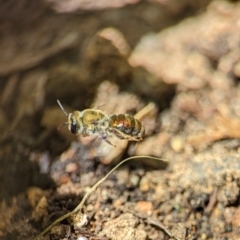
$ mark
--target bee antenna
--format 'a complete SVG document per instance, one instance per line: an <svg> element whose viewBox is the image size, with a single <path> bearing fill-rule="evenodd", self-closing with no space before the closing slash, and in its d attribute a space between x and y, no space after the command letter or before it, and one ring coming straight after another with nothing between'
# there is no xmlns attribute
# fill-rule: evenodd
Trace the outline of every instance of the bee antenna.
<svg viewBox="0 0 240 240"><path fill-rule="evenodd" d="M67 117L68 115L68 113L67 113L62 105L58 99L57 98L57 102L60 107L65 114ZM64 125L64 124L63 123L63 125ZM61 126L62 126L62 125L61 124Z"/></svg>

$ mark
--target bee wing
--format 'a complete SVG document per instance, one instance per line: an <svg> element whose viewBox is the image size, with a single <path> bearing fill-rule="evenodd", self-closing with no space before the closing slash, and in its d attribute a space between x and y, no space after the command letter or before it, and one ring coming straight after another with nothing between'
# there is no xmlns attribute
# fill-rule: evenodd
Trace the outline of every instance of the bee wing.
<svg viewBox="0 0 240 240"><path fill-rule="evenodd" d="M125 139L131 141L139 141L143 139L136 136L134 136L128 135L124 133L118 129L114 128L110 128L108 131L120 139Z"/></svg>

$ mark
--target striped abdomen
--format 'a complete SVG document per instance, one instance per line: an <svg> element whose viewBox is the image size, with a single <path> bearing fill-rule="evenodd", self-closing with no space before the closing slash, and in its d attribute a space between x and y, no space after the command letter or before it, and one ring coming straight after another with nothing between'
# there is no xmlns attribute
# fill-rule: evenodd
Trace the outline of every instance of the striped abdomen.
<svg viewBox="0 0 240 240"><path fill-rule="evenodd" d="M109 117L109 128L110 132L112 132L118 137L122 139L127 139L137 141L141 140L144 134L144 128L140 121L135 118L131 115L127 114L117 114L119 115L114 114Z"/></svg>

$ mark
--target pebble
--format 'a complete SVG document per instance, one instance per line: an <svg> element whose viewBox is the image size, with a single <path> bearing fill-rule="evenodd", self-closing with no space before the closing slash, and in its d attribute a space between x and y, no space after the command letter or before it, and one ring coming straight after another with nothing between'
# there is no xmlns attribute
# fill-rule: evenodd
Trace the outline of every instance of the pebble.
<svg viewBox="0 0 240 240"><path fill-rule="evenodd" d="M173 150L177 153L183 152L182 151L184 147L184 141L182 137L180 136L173 136L170 143Z"/></svg>
<svg viewBox="0 0 240 240"><path fill-rule="evenodd" d="M139 187L140 191L145 192L149 191L150 187L149 180L148 178L144 176L144 178L143 176L140 182L140 186Z"/></svg>
<svg viewBox="0 0 240 240"><path fill-rule="evenodd" d="M136 210L141 212L144 213L148 214L152 212L153 210L153 206L152 202L146 201L140 201L136 203L135 208Z"/></svg>

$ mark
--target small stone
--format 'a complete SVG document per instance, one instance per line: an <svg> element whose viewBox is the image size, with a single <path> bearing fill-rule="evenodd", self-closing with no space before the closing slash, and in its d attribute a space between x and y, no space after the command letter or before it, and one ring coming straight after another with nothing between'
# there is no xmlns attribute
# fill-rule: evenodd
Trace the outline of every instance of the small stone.
<svg viewBox="0 0 240 240"><path fill-rule="evenodd" d="M138 203L137 201L135 208L136 210L141 212L144 213L148 214L152 212L153 210L153 206L152 202L144 201L139 201Z"/></svg>
<svg viewBox="0 0 240 240"><path fill-rule="evenodd" d="M143 177L140 182L140 186L139 187L140 191L145 192L149 191L150 187L148 178L147 177Z"/></svg>
<svg viewBox="0 0 240 240"><path fill-rule="evenodd" d="M76 163L70 163L66 165L65 171L69 173L75 172L76 171L78 167Z"/></svg>
<svg viewBox="0 0 240 240"><path fill-rule="evenodd" d="M170 143L173 150L177 153L181 152L183 150L184 146L184 142L182 137L178 136L173 136L171 140L171 143Z"/></svg>
<svg viewBox="0 0 240 240"><path fill-rule="evenodd" d="M139 182L140 178L138 175L131 175L130 178L130 182L133 186L137 186Z"/></svg>
<svg viewBox="0 0 240 240"><path fill-rule="evenodd" d="M116 208L121 206L122 205L126 202L126 198L124 197L120 197L113 202L113 206Z"/></svg>

